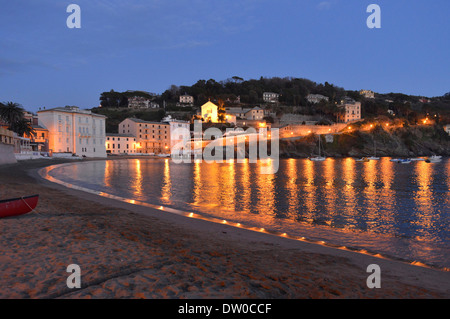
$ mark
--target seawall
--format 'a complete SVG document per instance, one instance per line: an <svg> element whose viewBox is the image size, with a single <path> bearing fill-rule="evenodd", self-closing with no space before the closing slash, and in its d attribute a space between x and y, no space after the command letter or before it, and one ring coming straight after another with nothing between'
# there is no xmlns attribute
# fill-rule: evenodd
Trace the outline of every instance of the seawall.
<svg viewBox="0 0 450 319"><path fill-rule="evenodd" d="M0 143L0 165L8 164L12 164L17 162L17 161L14 154L14 146L12 145Z"/></svg>

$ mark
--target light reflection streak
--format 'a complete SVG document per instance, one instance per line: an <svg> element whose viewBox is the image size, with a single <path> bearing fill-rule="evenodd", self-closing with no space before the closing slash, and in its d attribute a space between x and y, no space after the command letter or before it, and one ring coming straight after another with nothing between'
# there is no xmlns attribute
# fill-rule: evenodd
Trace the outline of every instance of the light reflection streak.
<svg viewBox="0 0 450 319"><path fill-rule="evenodd" d="M140 198L143 194L143 186L142 184L143 180L141 168L141 162L139 159L135 159L137 160L134 160L134 177L132 185L133 193L136 198Z"/></svg>
<svg viewBox="0 0 450 319"><path fill-rule="evenodd" d="M171 191L172 185L170 171L170 164L168 159L166 159L164 165L163 184L161 190L161 199L164 204L169 205L171 204L172 189Z"/></svg>

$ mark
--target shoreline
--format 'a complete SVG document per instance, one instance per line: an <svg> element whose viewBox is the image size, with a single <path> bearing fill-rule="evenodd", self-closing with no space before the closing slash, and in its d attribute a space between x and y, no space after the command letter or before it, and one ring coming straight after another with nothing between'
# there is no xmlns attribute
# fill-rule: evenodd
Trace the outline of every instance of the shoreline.
<svg viewBox="0 0 450 319"><path fill-rule="evenodd" d="M397 256L389 255L389 253L374 250L362 245L349 246L345 246L341 243L332 243L323 238L315 238L309 234L307 229L301 235L294 235L291 233L287 233L283 230L278 231L270 229L246 225L244 222L225 220L218 217L208 216L202 213L182 210L168 206L164 206L122 197L72 184L65 182L54 177L49 174L51 170L68 165L72 165L74 163L65 163L67 164L52 165L38 170L37 175L46 180L64 187L82 192L91 194L111 200L131 204L135 206L147 207L155 210L173 214L191 219L196 219L218 224L225 224L231 227L248 230L253 232L262 233L282 238L324 246L339 250L350 251L357 253L400 262L407 264L433 269L441 271L450 272L450 268L446 266L441 266L434 264L428 264L424 261L404 258ZM326 233L335 232L338 230L327 229L322 230ZM116 158L115 160L120 160L137 159L132 157L130 158ZM355 237L364 235L355 233L351 236Z"/></svg>
<svg viewBox="0 0 450 319"><path fill-rule="evenodd" d="M23 191L41 193L41 200L36 212L17 218L1 219L3 242L13 244L4 248L1 270L3 290L0 298L222 298L284 298L288 299L307 298L448 298L450 294L450 273L357 253L240 229L226 225L169 214L155 209L129 204L66 188L37 177L37 170L57 163L46 161L28 161L0 167L3 194L24 196ZM67 278L64 267L76 260L82 269L88 269L83 278L84 288L78 291L71 291L64 285ZM382 289L369 290L366 285L367 266L374 263L380 265L382 272ZM32 261L49 272L43 279L26 277L25 267ZM14 246L15 237L32 239ZM22 269L23 276L13 273L17 268ZM57 161L64 164L73 161ZM36 235L36 226L41 229Z"/></svg>

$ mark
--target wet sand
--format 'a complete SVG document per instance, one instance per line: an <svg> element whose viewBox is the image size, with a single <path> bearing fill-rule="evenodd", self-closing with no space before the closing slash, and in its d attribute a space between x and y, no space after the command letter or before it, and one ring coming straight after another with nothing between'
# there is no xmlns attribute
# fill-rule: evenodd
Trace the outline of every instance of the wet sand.
<svg viewBox="0 0 450 319"><path fill-rule="evenodd" d="M38 168L65 162L62 160L24 161L13 165L0 166L0 199L39 194L40 200L35 212L19 217L0 219L1 238L0 257L0 298L215 298L260 298L264 299L335 298L450 298L450 273L347 251L291 240L199 220L191 219L147 208L124 203L65 188L42 179L37 174ZM69 264L78 264L81 269L81 289L70 290L65 283L70 274L65 271ZM381 268L381 289L369 289L365 283L369 274L365 271L370 264L378 264Z"/></svg>

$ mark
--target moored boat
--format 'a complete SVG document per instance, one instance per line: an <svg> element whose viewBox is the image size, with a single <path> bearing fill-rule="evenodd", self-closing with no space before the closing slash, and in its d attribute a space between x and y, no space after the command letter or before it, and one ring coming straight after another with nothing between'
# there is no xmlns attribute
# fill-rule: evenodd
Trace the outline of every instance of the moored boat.
<svg viewBox="0 0 450 319"><path fill-rule="evenodd" d="M369 162L370 160L368 158L364 157L360 159L357 159L354 161L359 162Z"/></svg>
<svg viewBox="0 0 450 319"><path fill-rule="evenodd" d="M35 209L38 203L39 195L35 195L31 196L4 200L0 200L0 218L16 216L27 214Z"/></svg>
<svg viewBox="0 0 450 319"><path fill-rule="evenodd" d="M321 162L326 160L326 157L325 157L321 155L322 151L321 142L321 137L319 134L318 145L319 151L319 155L317 156L313 156L309 157L309 160L312 161L317 162Z"/></svg>
<svg viewBox="0 0 450 319"><path fill-rule="evenodd" d="M442 158L442 156L432 156L426 159L427 164L428 163L436 163L441 162Z"/></svg>
<svg viewBox="0 0 450 319"><path fill-rule="evenodd" d="M327 160L326 159L325 157L317 156L313 157L310 157L309 160L312 161L318 162L323 161Z"/></svg>

